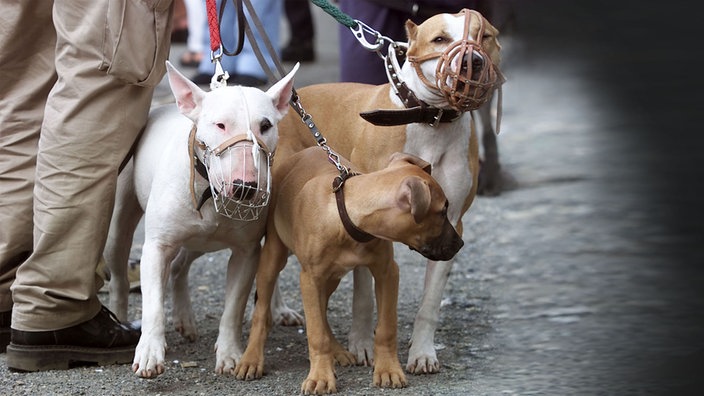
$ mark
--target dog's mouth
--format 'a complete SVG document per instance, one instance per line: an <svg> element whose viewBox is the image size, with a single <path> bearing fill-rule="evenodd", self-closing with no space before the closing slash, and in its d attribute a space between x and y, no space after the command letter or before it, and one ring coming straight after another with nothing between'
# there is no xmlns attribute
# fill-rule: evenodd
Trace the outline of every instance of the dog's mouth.
<svg viewBox="0 0 704 396"><path fill-rule="evenodd" d="M216 210L220 214L233 219L249 221L258 219L262 209L268 205L271 188L271 154L261 146L249 141L244 141L224 148L217 153L208 156L205 162L212 194Z"/></svg>
<svg viewBox="0 0 704 396"><path fill-rule="evenodd" d="M256 195L258 191L258 186L257 182L253 181L234 180L230 185L221 190L221 193L229 198L234 199L240 201L248 201L253 199Z"/></svg>

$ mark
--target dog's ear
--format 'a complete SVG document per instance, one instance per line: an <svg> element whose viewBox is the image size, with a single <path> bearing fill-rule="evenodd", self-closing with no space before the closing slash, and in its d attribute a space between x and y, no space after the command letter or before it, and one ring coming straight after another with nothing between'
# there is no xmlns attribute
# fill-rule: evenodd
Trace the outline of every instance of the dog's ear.
<svg viewBox="0 0 704 396"><path fill-rule="evenodd" d="M430 188L425 180L417 176L407 176L401 183L396 195L396 200L398 207L405 211L410 211L416 224L420 224L429 211L431 200L431 195Z"/></svg>
<svg viewBox="0 0 704 396"><path fill-rule="evenodd" d="M407 37L409 43L409 45L411 41L415 40L417 33L417 26L414 22L409 19L409 20L406 21L405 26Z"/></svg>
<svg viewBox="0 0 704 396"><path fill-rule="evenodd" d="M179 111L184 115L195 122L200 112L202 102L205 92L194 83L188 79L182 74L167 60L166 65L169 84L176 100Z"/></svg>
<svg viewBox="0 0 704 396"><path fill-rule="evenodd" d="M427 173L431 175L432 165L421 158L417 156L408 153L400 152L395 152L390 156L389 163L390 164L396 161L401 161L415 165L423 169Z"/></svg>
<svg viewBox="0 0 704 396"><path fill-rule="evenodd" d="M297 62L290 72L275 84L267 90L267 94L271 97L274 105L282 117L285 115L288 110L290 101L292 94L294 77L300 65L301 64Z"/></svg>

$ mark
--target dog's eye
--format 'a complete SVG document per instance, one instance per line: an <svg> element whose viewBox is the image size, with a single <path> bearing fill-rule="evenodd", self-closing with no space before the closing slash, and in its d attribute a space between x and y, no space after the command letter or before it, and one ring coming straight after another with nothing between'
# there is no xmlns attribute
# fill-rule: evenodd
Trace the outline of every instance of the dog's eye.
<svg viewBox="0 0 704 396"><path fill-rule="evenodd" d="M263 133L269 130L273 126L270 120L269 120L265 118L260 123L260 132Z"/></svg>
<svg viewBox="0 0 704 396"><path fill-rule="evenodd" d="M436 36L432 41L432 42L437 43L442 43L448 41L448 39L446 37L442 36Z"/></svg>
<svg viewBox="0 0 704 396"><path fill-rule="evenodd" d="M216 123L216 125L219 129L224 130L225 130L225 127L224 123Z"/></svg>

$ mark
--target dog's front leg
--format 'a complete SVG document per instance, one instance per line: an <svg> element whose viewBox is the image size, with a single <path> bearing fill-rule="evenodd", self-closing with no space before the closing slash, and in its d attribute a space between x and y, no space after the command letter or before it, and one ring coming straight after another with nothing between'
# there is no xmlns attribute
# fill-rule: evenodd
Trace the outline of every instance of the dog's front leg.
<svg viewBox="0 0 704 396"><path fill-rule="evenodd" d="M373 279L368 268L359 266L355 268L353 272L353 287L354 287L352 308L353 314L352 324L348 338L348 350L355 355L356 361L359 365L374 366L374 356L373 351L374 339L373 318L374 304Z"/></svg>
<svg viewBox="0 0 704 396"><path fill-rule="evenodd" d="M374 348L375 360L373 378L374 385L386 388L401 388L406 386L406 378L398 358L397 339L397 312L399 281L399 271L397 263L392 260L387 265L371 267L374 277L378 316L378 321L374 341Z"/></svg>
<svg viewBox="0 0 704 396"><path fill-rule="evenodd" d="M301 392L305 394L324 394L337 392L334 368L334 357L331 347L334 342L331 338L326 328L326 310L327 280L315 276L303 268L300 275L301 290L307 326L306 326L309 349L310 370L308 375L301 386Z"/></svg>
<svg viewBox="0 0 704 396"><path fill-rule="evenodd" d="M434 347L434 337L439 319L439 313L442 296L452 265L454 261L435 261L429 260L427 264L423 298L415 319L409 352L408 360L406 368L408 372L416 374L434 373L439 371L440 365Z"/></svg>
<svg viewBox="0 0 704 396"><path fill-rule="evenodd" d="M249 246L233 249L228 264L226 287L225 307L220 323L217 341L215 345L216 355L216 361L215 372L221 374L235 374L235 368L243 353L242 342L242 330L244 315L248 298L256 273L260 250L260 243L250 243Z"/></svg>
<svg viewBox="0 0 704 396"><path fill-rule="evenodd" d="M141 259L140 271L142 298L142 333L135 352L132 369L138 376L146 378L153 378L163 373L165 369L164 364L166 347L165 330L164 298L165 288L168 277L168 270L169 264L176 254L177 250L173 245L160 244L150 238L146 238Z"/></svg>
<svg viewBox="0 0 704 396"><path fill-rule="evenodd" d="M186 339L193 343L197 340L198 334L190 297L188 278L189 270L192 262L205 253L189 251L187 248L181 248L178 254L171 264L172 297L173 305L173 321L175 329Z"/></svg>

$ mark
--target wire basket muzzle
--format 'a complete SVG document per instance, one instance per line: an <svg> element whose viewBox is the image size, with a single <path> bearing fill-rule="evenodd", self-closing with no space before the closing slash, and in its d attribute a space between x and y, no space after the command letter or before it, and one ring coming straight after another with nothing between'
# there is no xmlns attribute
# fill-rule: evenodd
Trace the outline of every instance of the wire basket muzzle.
<svg viewBox="0 0 704 396"><path fill-rule="evenodd" d="M236 144L220 150L216 154L212 151L206 154L204 163L206 167L215 208L218 213L234 220L252 221L258 219L262 211L268 204L271 192L271 155L261 146L250 141L241 141Z"/></svg>

